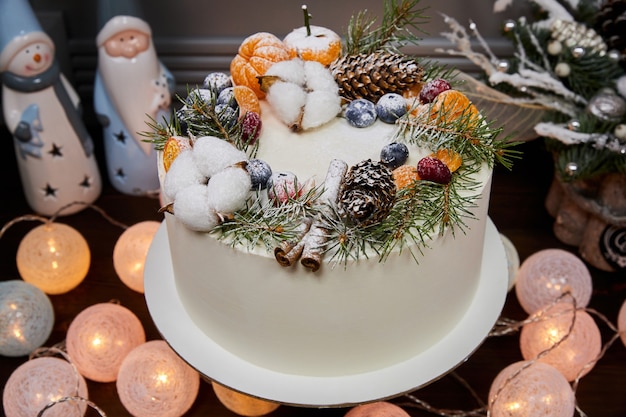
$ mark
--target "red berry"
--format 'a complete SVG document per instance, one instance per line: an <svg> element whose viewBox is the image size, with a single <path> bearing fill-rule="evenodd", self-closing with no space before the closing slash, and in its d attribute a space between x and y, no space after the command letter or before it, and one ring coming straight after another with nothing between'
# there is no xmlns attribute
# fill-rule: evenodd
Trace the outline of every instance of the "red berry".
<svg viewBox="0 0 626 417"><path fill-rule="evenodd" d="M452 89L449 82L443 79L438 78L430 81L425 84L422 88L419 95L419 99L422 104L432 103L437 95L444 91Z"/></svg>
<svg viewBox="0 0 626 417"><path fill-rule="evenodd" d="M243 142L251 145L255 143L259 136L261 131L262 123L261 118L259 114L255 112L246 112L241 121L242 137Z"/></svg>
<svg viewBox="0 0 626 417"><path fill-rule="evenodd" d="M425 157L420 160L417 165L417 172L420 178L420 179L430 181L441 184L448 184L451 180L452 175L450 169L439 159L431 157Z"/></svg>

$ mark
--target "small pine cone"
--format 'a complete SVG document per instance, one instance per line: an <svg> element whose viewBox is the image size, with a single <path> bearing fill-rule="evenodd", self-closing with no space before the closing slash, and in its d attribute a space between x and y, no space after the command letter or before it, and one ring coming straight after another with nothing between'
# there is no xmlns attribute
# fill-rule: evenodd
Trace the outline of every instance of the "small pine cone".
<svg viewBox="0 0 626 417"><path fill-rule="evenodd" d="M353 224L362 226L366 226L381 222L389 213L395 200L396 188L391 170L379 163L368 159L360 162L350 169L340 192L338 205L339 213Z"/></svg>
<svg viewBox="0 0 626 417"><path fill-rule="evenodd" d="M607 50L607 46L602 37L593 29L588 27L581 23L573 21L566 21L558 19L553 22L551 29L552 38L560 42L564 45L570 48L578 46L579 47L583 47L592 52L604 55Z"/></svg>
<svg viewBox="0 0 626 417"><path fill-rule="evenodd" d="M622 0L605 0L596 18L596 30L604 37L609 49L617 50L620 54L620 60L623 65L626 61L626 1Z"/></svg>
<svg viewBox="0 0 626 417"><path fill-rule="evenodd" d="M420 83L423 75L423 68L412 58L384 51L379 51L372 54L347 55L340 58L331 63L329 68L339 86L339 92L341 96L348 100L364 98L376 103L380 97L387 93L396 93L401 94Z"/></svg>

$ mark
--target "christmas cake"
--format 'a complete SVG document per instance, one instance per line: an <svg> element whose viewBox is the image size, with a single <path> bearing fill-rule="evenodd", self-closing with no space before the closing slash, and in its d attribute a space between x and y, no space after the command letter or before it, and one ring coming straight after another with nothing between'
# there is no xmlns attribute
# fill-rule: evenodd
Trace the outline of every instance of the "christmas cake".
<svg viewBox="0 0 626 417"><path fill-rule="evenodd" d="M506 161L507 147L458 88L438 69L424 67L416 60L384 46L387 39L379 39L372 50L340 48L331 60L304 59L303 49L316 51L318 39L336 39L315 26L308 36L299 32L281 40L268 33L253 34L242 43L229 75L210 73L201 88L191 89L172 125L156 127L164 211L175 284L182 304L194 324L224 348L248 363L279 373L320 377L366 373L398 364L430 348L455 328L470 306L480 282L492 169L495 159ZM259 57L272 48L278 51Z"/></svg>

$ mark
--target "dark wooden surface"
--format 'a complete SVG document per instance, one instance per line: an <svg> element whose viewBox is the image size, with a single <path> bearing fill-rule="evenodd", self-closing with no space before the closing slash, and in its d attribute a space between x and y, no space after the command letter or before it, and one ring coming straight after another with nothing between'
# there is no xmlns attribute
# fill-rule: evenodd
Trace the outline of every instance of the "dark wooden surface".
<svg viewBox="0 0 626 417"><path fill-rule="evenodd" d="M552 173L550 161L539 141L521 145L524 155L511 172L498 168L495 173L490 206L490 215L498 229L514 243L522 260L538 250L556 247L572 250L558 242L552 234L552 220L544 209L544 200ZM92 304L116 300L133 311L143 323L149 341L160 337L148 313L143 295L129 289L117 278L112 261L113 247L123 229L110 223L94 210L88 209L58 220L76 228L89 243L92 259L88 275L81 285L65 295L51 296L56 318L54 328L46 347L62 341L73 318L81 311ZM577 393L578 405L591 417L614 417L626 415L626 348L618 340L590 373L581 380ZM475 354L455 371L479 396L485 402L492 379L506 366L521 359L517 335L488 338ZM0 208L0 225L17 217L31 212L24 199L17 171L11 137L3 126L0 135L0 164L2 196ZM157 212L159 205L156 199L123 196L112 189L106 181L102 195L95 204L116 220L128 225L147 220L163 220ZM452 376L445 377L415 392L416 397L440 409L470 410L479 406L467 390ZM590 269L594 278L594 293L590 305L615 322L619 308L626 297L626 277ZM22 222L10 228L0 241L0 280L19 279L15 258L18 245L25 233L40 223ZM90 398L111 417L130 416L118 400L114 383L88 383ZM186 416L234 416L216 398L209 384L203 381L197 400ZM343 416L347 409L312 409L281 406L272 416ZM9 358L0 356L0 387L4 385L10 375L26 358ZM509 318L520 320L526 317L511 292L502 315ZM405 407L412 416L427 416L433 414L410 407ZM607 327L600 323L604 343L612 334ZM407 398L399 397L394 402L403 403ZM96 140L102 162L101 144Z"/></svg>

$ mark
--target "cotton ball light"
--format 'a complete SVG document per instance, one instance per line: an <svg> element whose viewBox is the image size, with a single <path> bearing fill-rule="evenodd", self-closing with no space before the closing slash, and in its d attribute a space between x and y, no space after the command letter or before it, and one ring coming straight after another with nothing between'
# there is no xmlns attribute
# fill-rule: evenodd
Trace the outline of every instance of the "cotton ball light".
<svg viewBox="0 0 626 417"><path fill-rule="evenodd" d="M87 400L88 394L87 384L85 380L70 363L63 359L55 357L38 357L22 364L11 374L4 387L3 400L3 406L6 417L30 417L35 416L49 404L57 402L66 397L79 397ZM61 402L45 411L45 417L83 417L87 407L84 401L75 400Z"/></svg>
<svg viewBox="0 0 626 417"><path fill-rule="evenodd" d="M622 342L626 347L626 300L625 300L622 305L619 311L617 321L617 326L620 336Z"/></svg>
<svg viewBox="0 0 626 417"><path fill-rule="evenodd" d="M534 417L538 416L563 417L573 417L575 409L575 396L573 390L564 376L550 365L540 362L533 362L521 361L512 364L502 370L493 381L488 396L488 403L492 417Z"/></svg>
<svg viewBox="0 0 626 417"><path fill-rule="evenodd" d="M359 405L352 408L345 414L345 417L409 417L409 414L401 407L392 403L384 401L375 402Z"/></svg>
<svg viewBox="0 0 626 417"><path fill-rule="evenodd" d="M522 355L525 360L535 359L543 351L550 350L546 354L537 359L552 366L564 375L568 381L572 381L587 374L595 365L594 361L600 353L602 344L600 330L591 316L583 310L575 310L570 303L557 303L533 315L529 323L523 326L520 336L520 344Z"/></svg>
<svg viewBox="0 0 626 417"><path fill-rule="evenodd" d="M212 387L218 399L226 408L235 413L242 416L253 417L263 416L272 412L278 408L280 404L261 399L242 393L233 390L217 383L213 381L212 383Z"/></svg>
<svg viewBox="0 0 626 417"><path fill-rule="evenodd" d="M22 239L18 248L16 258L18 271L23 280L32 284L48 294L62 294L68 292L78 286L86 277L90 264L90 251L87 243L83 236L73 228L65 224L50 222L34 228Z"/></svg>
<svg viewBox="0 0 626 417"><path fill-rule="evenodd" d="M125 230L120 236L115 245L113 253L113 260L114 268L121 281L135 292L144 293L144 277L143 277L145 262L150 245L160 225L158 221L143 221L132 226Z"/></svg>
<svg viewBox="0 0 626 417"><path fill-rule="evenodd" d="M67 352L81 375L91 380L99 382L110 382L115 381L122 362L131 350L145 342L145 334L143 326L135 314L127 308L117 304L109 303L101 303L90 306L79 313L71 323L68 329L66 340Z"/></svg>
<svg viewBox="0 0 626 417"><path fill-rule="evenodd" d="M14 357L27 355L31 352L45 343L51 333L54 322L54 312L52 304L45 293L33 285L21 280L0 281L0 355Z"/></svg>
<svg viewBox="0 0 626 417"><path fill-rule="evenodd" d="M590 300L592 292L592 279L589 271L583 262L576 256L562 249L546 249L534 253L522 263L518 272L515 285L517 298L523 308L529 315L553 303L567 291L571 293L575 300L578 307L586 307Z"/></svg>
<svg viewBox="0 0 626 417"><path fill-rule="evenodd" d="M172 351L165 341L159 340L153 340L145 343L133 349L123 361L119 371L116 386L120 400L128 412L137 417L179 417L189 410L198 395L200 380L199 374Z"/></svg>

